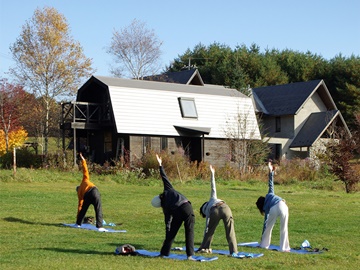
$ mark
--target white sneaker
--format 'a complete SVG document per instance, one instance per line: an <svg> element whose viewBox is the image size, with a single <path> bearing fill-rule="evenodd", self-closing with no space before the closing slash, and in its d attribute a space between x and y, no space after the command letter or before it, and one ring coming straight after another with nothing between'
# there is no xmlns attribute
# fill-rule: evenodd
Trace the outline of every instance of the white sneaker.
<svg viewBox="0 0 360 270"><path fill-rule="evenodd" d="M211 248L207 249L201 249L196 252L202 253L206 253L211 254L212 253L212 249Z"/></svg>
<svg viewBox="0 0 360 270"><path fill-rule="evenodd" d="M107 232L108 230L102 227L97 229L99 230L97 231L103 232Z"/></svg>
<svg viewBox="0 0 360 270"><path fill-rule="evenodd" d="M72 225L72 227L78 228L82 227L81 226L77 224L73 224L75 225Z"/></svg>

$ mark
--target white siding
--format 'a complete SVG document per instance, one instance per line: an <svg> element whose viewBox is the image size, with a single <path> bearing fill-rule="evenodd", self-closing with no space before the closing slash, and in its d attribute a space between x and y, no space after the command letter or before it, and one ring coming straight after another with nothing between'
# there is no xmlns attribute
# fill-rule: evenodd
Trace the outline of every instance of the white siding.
<svg viewBox="0 0 360 270"><path fill-rule="evenodd" d="M229 122L236 124L236 116L239 112L242 117L247 117L248 123L247 139L260 139L260 135L251 98L245 97L236 97L217 95L209 95L197 93L187 93L181 92L122 87L109 86L109 91L118 133L124 133L150 135L179 136L174 126L204 127L211 128L210 134L204 136L211 138L225 138L225 130ZM192 119L182 118L178 101L178 97L185 97L194 98L198 115L198 119ZM250 135L251 131L255 135Z"/></svg>

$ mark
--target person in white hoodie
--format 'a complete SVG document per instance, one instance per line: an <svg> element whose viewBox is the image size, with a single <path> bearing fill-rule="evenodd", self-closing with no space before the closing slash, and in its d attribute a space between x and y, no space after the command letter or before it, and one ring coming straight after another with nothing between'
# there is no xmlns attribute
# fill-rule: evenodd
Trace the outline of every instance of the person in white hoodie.
<svg viewBox="0 0 360 270"><path fill-rule="evenodd" d="M200 208L200 213L202 217L206 218L206 225L203 239L202 243L197 251L201 253L212 253L212 249L210 248L216 228L221 220L223 221L225 228L226 238L228 243L230 255L238 252L237 247L237 243L232 212L230 208L225 201L217 198L217 195L215 181L215 168L210 164L211 176L211 190L210 197L209 201L205 202Z"/></svg>

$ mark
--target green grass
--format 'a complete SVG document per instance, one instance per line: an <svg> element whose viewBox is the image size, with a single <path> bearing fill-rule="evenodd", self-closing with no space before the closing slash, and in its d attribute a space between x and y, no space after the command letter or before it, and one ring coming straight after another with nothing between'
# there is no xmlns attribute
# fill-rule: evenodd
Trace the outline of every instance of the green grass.
<svg viewBox="0 0 360 270"><path fill-rule="evenodd" d="M163 214L160 209L153 208L150 203L151 198L163 190L160 180L153 180L135 185L118 183L117 176L91 176L92 181L98 186L102 195L104 218L106 222L123 223L115 228L127 230L127 233L112 234L68 228L58 225L62 223L73 223L75 219L77 203L75 187L81 180L81 173L77 171L60 173L53 171L19 169L17 175L17 180L13 179L11 171L0 171L0 230L0 269L7 269L357 269L360 262L360 240L359 225L360 193L345 194L340 183L335 183L333 190L316 190L309 184L298 183L274 186L276 193L286 199L290 209L289 233L291 247L299 246L306 238L315 247L321 248L326 247L330 251L315 255L303 255L239 247L239 251L254 252L263 252L264 256L257 259L236 259L220 255L217 261L206 263L168 260L159 258L127 257L113 255L115 248L123 244L132 244L136 248L159 252L164 236ZM266 194L267 186L262 182L253 181L250 183L233 181L226 183L219 183L217 187L218 196L226 201L232 208L238 242L258 241L261 234L263 218L256 209L255 202L258 196ZM202 239L205 220L200 217L198 209L210 194L209 182L183 183L176 182L175 188L187 196L192 202L196 216L195 233L195 246L199 246ZM219 224L214 237L212 249L227 249L223 224ZM184 231L181 227L173 246L184 246ZM279 244L279 224L276 223L273 233L273 244ZM94 215L92 207L86 215Z"/></svg>

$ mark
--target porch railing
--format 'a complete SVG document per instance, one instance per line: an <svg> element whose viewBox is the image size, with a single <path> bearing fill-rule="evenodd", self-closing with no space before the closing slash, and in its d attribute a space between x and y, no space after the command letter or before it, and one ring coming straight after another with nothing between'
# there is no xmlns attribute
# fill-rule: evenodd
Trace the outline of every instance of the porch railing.
<svg viewBox="0 0 360 270"><path fill-rule="evenodd" d="M62 116L61 118L62 124L69 123L95 123L102 124L102 123L110 121L110 113L108 108L106 108L106 105L97 103L79 102L67 102L62 104Z"/></svg>

